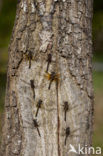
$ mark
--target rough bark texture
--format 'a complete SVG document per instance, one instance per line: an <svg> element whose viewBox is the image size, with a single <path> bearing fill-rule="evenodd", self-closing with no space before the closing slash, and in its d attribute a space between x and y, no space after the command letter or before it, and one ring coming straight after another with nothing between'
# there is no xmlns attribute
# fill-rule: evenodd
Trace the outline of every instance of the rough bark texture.
<svg viewBox="0 0 103 156"><path fill-rule="evenodd" d="M72 144L76 149L79 143L83 147L86 145L90 146L92 142L92 124L93 102L92 79L92 68L91 64L92 52L92 37L91 33L92 11L92 0L61 0L63 1L55 0L22 0L18 3L16 19L10 46L9 49L9 59L8 66L6 99L5 104L5 124L3 130L3 138L1 152L1 156L67 156L78 155L74 153L69 153L69 145ZM58 76L58 83L52 82L50 90L48 88L50 82L46 77L51 75L46 73L47 63L47 57L50 52L52 56L52 60L49 66L48 73L55 72ZM37 104L40 99L42 100L42 106L39 110L37 120L39 123L39 129L41 137L38 134L38 132L34 125L35 116L37 109ZM69 109L66 114L66 122L64 119L64 114L63 105L66 100L69 105ZM70 134L67 139L65 144L65 130L68 126L70 129ZM30 84L30 80L34 80L35 99L34 99L32 90ZM32 53L31 68L29 68L30 62L27 58L29 51Z"/></svg>

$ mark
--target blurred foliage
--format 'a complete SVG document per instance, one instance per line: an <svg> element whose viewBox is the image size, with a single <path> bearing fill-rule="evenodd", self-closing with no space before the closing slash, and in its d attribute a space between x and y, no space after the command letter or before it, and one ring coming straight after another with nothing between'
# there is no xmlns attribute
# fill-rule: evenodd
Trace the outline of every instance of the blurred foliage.
<svg viewBox="0 0 103 156"><path fill-rule="evenodd" d="M103 0L95 0L93 1L94 7L94 13L99 11L103 10Z"/></svg>
<svg viewBox="0 0 103 156"><path fill-rule="evenodd" d="M103 72L93 72L93 77L94 89L96 93L98 90L101 91L103 91ZM102 92L102 93L103 93L103 92Z"/></svg>
<svg viewBox="0 0 103 156"><path fill-rule="evenodd" d="M93 18L93 38L95 39L97 33L101 31L102 29L103 31L103 10L101 11L95 12Z"/></svg>
<svg viewBox="0 0 103 156"><path fill-rule="evenodd" d="M103 122L102 118L103 114L103 72L93 72L93 81L94 87L95 97L94 101L95 99L94 112L94 128L93 141L93 145L94 147L98 147L98 146L102 148L103 150Z"/></svg>
<svg viewBox="0 0 103 156"><path fill-rule="evenodd" d="M8 48L7 47L5 48L0 48L0 73L5 74L7 69L7 65L8 55Z"/></svg>
<svg viewBox="0 0 103 156"><path fill-rule="evenodd" d="M2 113L4 109L3 110L4 106L4 102L5 100L4 99L5 95L6 81L6 74L0 74L0 113Z"/></svg>
<svg viewBox="0 0 103 156"><path fill-rule="evenodd" d="M98 51L94 54L93 58L93 62L103 62L103 51L98 52Z"/></svg>
<svg viewBox="0 0 103 156"><path fill-rule="evenodd" d="M103 0L94 0L94 8L93 23L93 36L94 50L94 56L95 54L98 60L98 54L100 59L100 56L103 58L102 56L103 50L103 45L102 47L103 43Z"/></svg>
<svg viewBox="0 0 103 156"><path fill-rule="evenodd" d="M14 21L16 9L16 0L3 0L2 10L1 8L0 13L0 48L3 47L7 46L8 44L12 29Z"/></svg>
<svg viewBox="0 0 103 156"><path fill-rule="evenodd" d="M15 16L16 12L16 0L1 0L3 1L2 3L2 7L0 11L0 73L4 73L2 74L6 73L7 65L8 54L7 49L8 51L8 46L12 30L14 23Z"/></svg>

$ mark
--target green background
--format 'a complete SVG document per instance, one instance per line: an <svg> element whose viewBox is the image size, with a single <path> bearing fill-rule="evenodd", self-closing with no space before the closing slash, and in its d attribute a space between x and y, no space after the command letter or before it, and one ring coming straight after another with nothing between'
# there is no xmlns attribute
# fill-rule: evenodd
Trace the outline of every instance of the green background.
<svg viewBox="0 0 103 156"><path fill-rule="evenodd" d="M93 71L93 80L95 99L95 103L94 122L94 127L93 142L93 146L95 147L99 146L103 148L103 121L102 117L103 111L103 69L102 65L103 61L103 0L94 0L94 8L93 27L93 64L97 63L101 63L101 70L99 70ZM0 118L2 121L2 116L4 109L4 101L5 93L6 79L6 75L8 56L8 45L10 41L10 38L14 22L16 10L16 5L17 1L15 0L2 0L2 4L0 7ZM0 130L1 128L1 121L0 123Z"/></svg>

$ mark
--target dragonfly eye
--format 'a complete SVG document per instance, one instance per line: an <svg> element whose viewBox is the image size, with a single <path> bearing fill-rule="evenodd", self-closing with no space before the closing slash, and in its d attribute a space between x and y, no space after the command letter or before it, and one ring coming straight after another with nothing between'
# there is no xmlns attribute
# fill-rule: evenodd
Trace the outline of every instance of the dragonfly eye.
<svg viewBox="0 0 103 156"><path fill-rule="evenodd" d="M68 110L69 106L67 101L65 101L64 104L64 110Z"/></svg>

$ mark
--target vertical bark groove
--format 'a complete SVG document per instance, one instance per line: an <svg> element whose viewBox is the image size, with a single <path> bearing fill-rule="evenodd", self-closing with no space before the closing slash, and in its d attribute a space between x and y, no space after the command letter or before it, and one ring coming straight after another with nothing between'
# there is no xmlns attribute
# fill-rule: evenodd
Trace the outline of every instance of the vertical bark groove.
<svg viewBox="0 0 103 156"><path fill-rule="evenodd" d="M58 156L61 156L60 143L60 116L59 118L60 113L59 109L59 105L58 92L58 84L56 84L57 86L56 85L57 98L57 119L58 123L56 124L58 124L57 128L58 136Z"/></svg>

